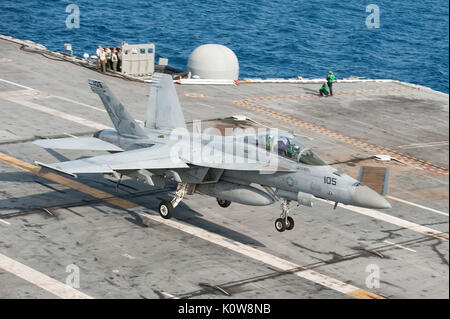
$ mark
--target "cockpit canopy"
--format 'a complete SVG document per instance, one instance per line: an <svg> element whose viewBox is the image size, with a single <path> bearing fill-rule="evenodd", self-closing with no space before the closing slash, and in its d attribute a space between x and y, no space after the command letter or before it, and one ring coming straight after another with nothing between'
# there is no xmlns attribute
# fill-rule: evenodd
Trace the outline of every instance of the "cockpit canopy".
<svg viewBox="0 0 450 319"><path fill-rule="evenodd" d="M261 135L259 136L246 138L247 141L251 143L256 143L257 146L265 148L268 151L270 151L286 158L292 159L300 163L308 165L319 166L328 165L310 149L306 146L294 138L284 136L280 136L272 135L266 134L268 135Z"/></svg>

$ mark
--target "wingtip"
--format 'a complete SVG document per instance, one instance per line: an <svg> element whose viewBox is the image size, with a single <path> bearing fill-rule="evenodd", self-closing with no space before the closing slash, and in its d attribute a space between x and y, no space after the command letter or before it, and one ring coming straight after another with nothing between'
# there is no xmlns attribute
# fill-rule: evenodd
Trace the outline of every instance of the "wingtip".
<svg viewBox="0 0 450 319"><path fill-rule="evenodd" d="M34 161L34 164L42 169L48 170L51 171L58 173L63 174L76 178L78 177L77 175L63 170L59 169L43 163L36 161Z"/></svg>

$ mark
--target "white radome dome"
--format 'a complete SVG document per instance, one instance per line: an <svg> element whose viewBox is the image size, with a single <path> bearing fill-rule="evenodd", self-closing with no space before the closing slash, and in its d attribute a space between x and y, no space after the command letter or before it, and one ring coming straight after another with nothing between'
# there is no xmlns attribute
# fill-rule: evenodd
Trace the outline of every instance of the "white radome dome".
<svg viewBox="0 0 450 319"><path fill-rule="evenodd" d="M234 52L227 47L219 44L206 44L198 47L190 54L188 61L187 67L192 76L200 77L202 79L224 79L237 80L239 75L239 65L238 60Z"/></svg>

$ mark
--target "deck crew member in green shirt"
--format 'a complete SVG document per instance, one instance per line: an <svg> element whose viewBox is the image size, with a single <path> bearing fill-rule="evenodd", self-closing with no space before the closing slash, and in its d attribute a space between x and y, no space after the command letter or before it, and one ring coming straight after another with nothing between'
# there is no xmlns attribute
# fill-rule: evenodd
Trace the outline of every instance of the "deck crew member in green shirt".
<svg viewBox="0 0 450 319"><path fill-rule="evenodd" d="M332 97L333 93L332 86L333 82L335 82L335 76L331 70L330 70L327 77L327 82L329 89L330 94Z"/></svg>
<svg viewBox="0 0 450 319"><path fill-rule="evenodd" d="M324 83L320 89L319 92L320 96L325 96L323 95L328 96L329 94L329 88L326 81L325 83L324 81Z"/></svg>

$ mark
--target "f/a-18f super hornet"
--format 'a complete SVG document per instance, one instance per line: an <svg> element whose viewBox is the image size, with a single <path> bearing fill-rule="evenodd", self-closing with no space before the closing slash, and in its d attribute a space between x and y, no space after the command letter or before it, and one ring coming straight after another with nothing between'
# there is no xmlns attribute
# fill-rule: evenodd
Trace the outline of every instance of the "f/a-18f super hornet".
<svg viewBox="0 0 450 319"><path fill-rule="evenodd" d="M123 176L134 178L149 185L164 188L168 179L178 184L172 201L164 200L159 205L159 214L166 219L173 217L174 209L186 194L202 193L216 198L220 207L227 207L233 202L256 206L270 205L277 201L281 201L281 216L274 222L277 231L292 230L295 222L289 214L292 202L307 206L312 206L313 196L339 203L369 208L385 209L391 207L383 196L344 173L328 165L309 148L297 140L292 133L271 129L250 133L234 132L229 135L220 135L209 132L188 132L172 78L168 74L154 73L145 123L139 123L134 120L107 86L102 81L88 80L92 91L98 94L114 124L115 130L102 130L89 137L36 140L35 144L45 148L109 151L110 154L51 164L35 163L43 168L74 176L81 173L101 173L120 182Z"/></svg>

